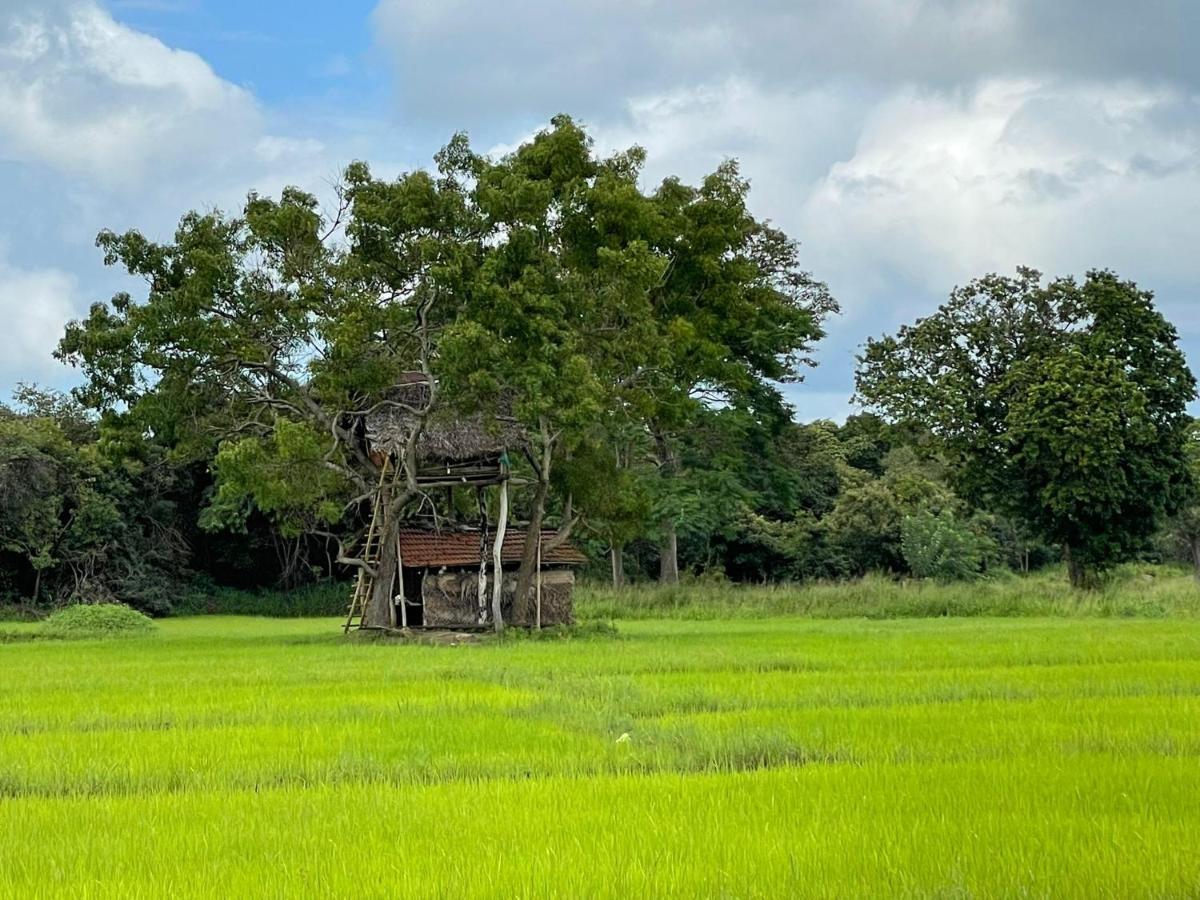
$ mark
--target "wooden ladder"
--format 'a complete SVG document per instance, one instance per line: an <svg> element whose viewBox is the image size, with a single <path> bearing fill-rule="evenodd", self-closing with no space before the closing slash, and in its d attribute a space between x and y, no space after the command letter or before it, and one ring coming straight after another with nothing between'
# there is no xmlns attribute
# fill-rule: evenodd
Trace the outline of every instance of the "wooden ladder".
<svg viewBox="0 0 1200 900"><path fill-rule="evenodd" d="M390 458L381 467L379 484L375 495L371 519L360 559L373 568L379 563L385 514L384 485L390 470ZM366 569L360 568L351 597L347 619L344 626L344 633L355 627L360 628L372 593L375 579Z"/></svg>

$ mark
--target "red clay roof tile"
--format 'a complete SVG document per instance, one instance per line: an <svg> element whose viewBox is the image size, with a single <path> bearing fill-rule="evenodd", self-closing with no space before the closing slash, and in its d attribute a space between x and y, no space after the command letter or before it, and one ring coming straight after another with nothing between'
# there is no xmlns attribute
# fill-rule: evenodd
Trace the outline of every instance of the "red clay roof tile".
<svg viewBox="0 0 1200 900"><path fill-rule="evenodd" d="M480 534L476 532L436 532L404 528L400 533L400 548L402 564L406 567L453 567L464 566L477 567L480 562ZM543 565L580 565L587 562L586 556L571 544L564 543L550 551L543 550L542 559ZM520 530L511 530L506 533L502 551L502 560L506 565L520 562L525 542L525 532ZM494 533L489 533L484 555L490 562L494 543ZM547 542L554 536L554 531L543 531L543 543Z"/></svg>

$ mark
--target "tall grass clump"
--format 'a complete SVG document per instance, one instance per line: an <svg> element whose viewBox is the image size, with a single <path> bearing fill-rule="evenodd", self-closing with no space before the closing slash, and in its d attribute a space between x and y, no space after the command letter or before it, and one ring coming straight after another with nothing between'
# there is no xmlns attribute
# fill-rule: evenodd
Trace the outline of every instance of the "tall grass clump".
<svg viewBox="0 0 1200 900"><path fill-rule="evenodd" d="M352 587L348 582L322 581L290 590L246 590L208 585L199 585L173 606L177 615L215 614L220 615L249 615L283 618L345 616Z"/></svg>
<svg viewBox="0 0 1200 900"><path fill-rule="evenodd" d="M593 583L580 584L576 594L576 613L581 619L602 620L669 618L686 619L755 618L778 616L885 619L994 616L998 617L1077 616L1154 618L1200 616L1200 586L1189 574L1172 568L1143 566L1118 568L1097 590L1083 591L1071 588L1065 576L1056 570L1021 576L1006 573L968 582L942 582L871 575L853 581L744 585L707 581L671 585L641 584L617 590Z"/></svg>
<svg viewBox="0 0 1200 900"><path fill-rule="evenodd" d="M40 633L43 637L62 640L69 639L117 638L145 636L155 631L155 624L149 617L125 605L106 603L93 605L76 605L62 609L48 617L41 625Z"/></svg>

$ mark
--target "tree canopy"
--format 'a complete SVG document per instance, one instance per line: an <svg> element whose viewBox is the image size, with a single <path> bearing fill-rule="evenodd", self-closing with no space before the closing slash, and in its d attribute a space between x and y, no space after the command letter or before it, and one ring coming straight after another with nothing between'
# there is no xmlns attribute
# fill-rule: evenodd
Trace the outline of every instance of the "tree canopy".
<svg viewBox="0 0 1200 900"><path fill-rule="evenodd" d="M1176 331L1155 308L1151 294L1107 271L1090 271L1082 283L1066 277L1043 284L1039 272L1021 268L1015 277L987 276L956 290L938 311L891 336L867 342L856 380L860 398L897 422L914 422L928 429L954 461L955 482L969 499L1020 519L1043 538L1064 548L1075 584L1088 581L1096 571L1134 555L1189 494L1193 483L1184 452L1190 420L1185 407L1195 397L1195 382L1178 347Z"/></svg>

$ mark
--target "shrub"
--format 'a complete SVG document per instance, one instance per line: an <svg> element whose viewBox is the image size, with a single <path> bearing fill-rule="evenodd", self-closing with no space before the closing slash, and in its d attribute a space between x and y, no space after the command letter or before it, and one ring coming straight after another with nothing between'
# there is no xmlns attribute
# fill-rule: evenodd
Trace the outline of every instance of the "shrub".
<svg viewBox="0 0 1200 900"><path fill-rule="evenodd" d="M48 617L41 626L42 636L60 639L75 639L142 636L153 632L156 627L150 618L127 606L111 603L90 605L76 605L65 608Z"/></svg>
<svg viewBox="0 0 1200 900"><path fill-rule="evenodd" d="M932 578L944 581L967 580L978 576L987 558L994 548L990 540L977 534L947 511L935 514L929 511L921 511L914 515L906 516L901 525L901 548L905 561L914 575L920 578Z"/></svg>

